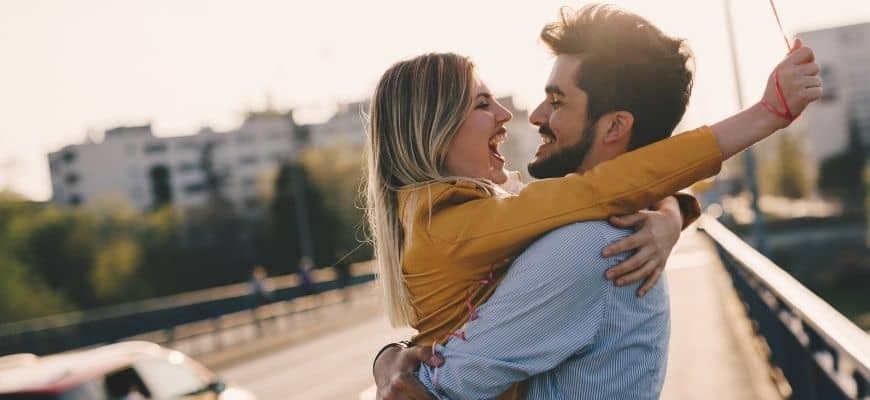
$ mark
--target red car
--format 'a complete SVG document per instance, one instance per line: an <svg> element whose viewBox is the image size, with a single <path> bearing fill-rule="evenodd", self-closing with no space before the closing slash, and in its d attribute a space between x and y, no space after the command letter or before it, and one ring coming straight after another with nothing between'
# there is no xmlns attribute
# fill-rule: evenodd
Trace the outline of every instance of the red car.
<svg viewBox="0 0 870 400"><path fill-rule="evenodd" d="M213 373L182 353L164 348L154 343L133 341L114 344L88 350L75 351L40 357L30 354L22 354L0 357L0 400L125 400L158 399L247 400L255 398L249 391L227 385Z"/></svg>

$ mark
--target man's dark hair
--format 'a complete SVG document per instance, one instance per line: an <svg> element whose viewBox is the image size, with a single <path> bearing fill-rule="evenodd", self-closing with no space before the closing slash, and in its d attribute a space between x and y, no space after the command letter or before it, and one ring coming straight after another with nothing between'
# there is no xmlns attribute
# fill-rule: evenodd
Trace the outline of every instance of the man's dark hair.
<svg viewBox="0 0 870 400"><path fill-rule="evenodd" d="M635 117L628 149L632 150L670 136L685 112L693 84L693 73L689 66L692 54L685 40L668 36L647 20L634 14L609 5L588 5L576 11L563 7L559 21L544 26L540 37L555 55L577 55L582 59L575 85L588 95L587 117L589 121L596 121L607 112L628 111Z"/></svg>

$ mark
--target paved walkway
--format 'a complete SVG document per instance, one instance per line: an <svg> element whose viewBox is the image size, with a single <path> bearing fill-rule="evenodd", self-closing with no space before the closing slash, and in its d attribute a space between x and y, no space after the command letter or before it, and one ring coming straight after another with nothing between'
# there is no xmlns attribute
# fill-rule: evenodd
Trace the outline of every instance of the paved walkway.
<svg viewBox="0 0 870 400"><path fill-rule="evenodd" d="M768 375L768 370L760 356L739 302L709 240L701 233L687 231L671 258L668 268L668 282L671 296L672 328L668 372L662 398L682 400L708 399L715 400L780 399ZM331 321L359 318L360 313L371 315L340 330L327 329L324 334L302 343L296 343L267 355L223 369L221 373L226 378L251 389L262 399L373 399L374 392L371 379L371 359L381 344L409 335L409 330L392 330L375 306L370 310L356 308L348 315L337 314L326 318Z"/></svg>
<svg viewBox="0 0 870 400"><path fill-rule="evenodd" d="M672 319L670 349L667 374L661 399L752 400L780 399L769 375L769 371L762 357L741 304L711 241L703 234L690 230L685 233L671 257L668 266L668 280L671 299Z"/></svg>

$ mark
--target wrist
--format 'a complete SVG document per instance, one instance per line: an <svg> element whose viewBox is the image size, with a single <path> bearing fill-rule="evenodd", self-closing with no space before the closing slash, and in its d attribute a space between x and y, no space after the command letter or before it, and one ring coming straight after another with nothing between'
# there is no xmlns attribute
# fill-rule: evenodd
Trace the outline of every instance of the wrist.
<svg viewBox="0 0 870 400"><path fill-rule="evenodd" d="M674 196L670 196L660 202L658 211L663 215L679 230L684 224L684 216L677 200Z"/></svg>
<svg viewBox="0 0 870 400"><path fill-rule="evenodd" d="M791 121L771 112L760 101L752 106L747 110L751 115L753 120L756 121L759 130L769 134L789 126Z"/></svg>

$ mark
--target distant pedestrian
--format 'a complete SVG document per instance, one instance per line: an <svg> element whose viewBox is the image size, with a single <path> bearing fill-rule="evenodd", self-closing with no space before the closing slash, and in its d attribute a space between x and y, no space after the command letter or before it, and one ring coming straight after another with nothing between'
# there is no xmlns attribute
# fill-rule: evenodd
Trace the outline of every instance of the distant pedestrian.
<svg viewBox="0 0 870 400"><path fill-rule="evenodd" d="M349 290L348 288L351 284L352 275L351 274L351 265L346 261L345 250L340 250L337 255L339 257L337 262L333 266L336 276L338 286L342 292L342 301L349 301Z"/></svg>
<svg viewBox="0 0 870 400"><path fill-rule="evenodd" d="M304 296L313 295L318 293L313 277L314 262L310 257L304 256L300 261L298 271L300 286Z"/></svg>
<svg viewBox="0 0 870 400"><path fill-rule="evenodd" d="M253 301L253 307L256 308L274 301L273 294L273 288L266 271L264 267L258 265L253 268L250 283L250 294Z"/></svg>

